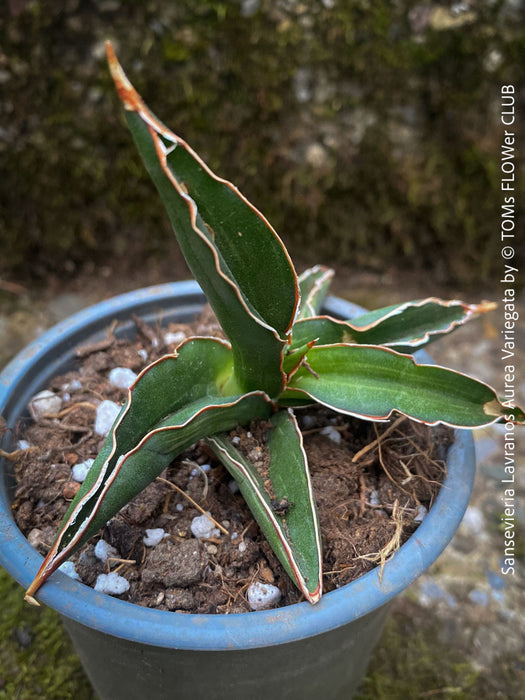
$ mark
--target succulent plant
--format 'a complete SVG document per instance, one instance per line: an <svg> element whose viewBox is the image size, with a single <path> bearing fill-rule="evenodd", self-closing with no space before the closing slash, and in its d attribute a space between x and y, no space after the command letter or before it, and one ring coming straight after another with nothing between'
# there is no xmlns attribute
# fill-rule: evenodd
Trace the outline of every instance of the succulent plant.
<svg viewBox="0 0 525 700"><path fill-rule="evenodd" d="M500 421L525 422L523 410L500 401L492 388L463 374L437 366L418 364L410 354L494 306L488 303L476 305L430 298L379 309L347 321L324 316L321 311L333 272L319 265L298 276L284 245L265 217L230 183L216 176L191 148L148 109L127 78L108 43L108 62L133 138L164 203L186 261L203 290L228 339L192 337L142 371L129 390L127 398L99 454L65 516L55 540L25 597L31 602L40 585L69 556L166 468L176 456L199 440L204 440L233 477L276 555L307 600L314 603L322 596L321 540L316 505L302 438L294 411L319 403L341 413L374 421L387 420L394 411L424 423L473 428ZM229 440L228 431L257 419L269 420L267 467L263 473Z"/></svg>

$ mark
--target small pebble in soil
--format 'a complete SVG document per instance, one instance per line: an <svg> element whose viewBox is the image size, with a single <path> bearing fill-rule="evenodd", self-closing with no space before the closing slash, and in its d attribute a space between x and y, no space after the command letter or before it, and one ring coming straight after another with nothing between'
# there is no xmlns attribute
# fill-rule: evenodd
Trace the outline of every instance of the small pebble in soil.
<svg viewBox="0 0 525 700"><path fill-rule="evenodd" d="M179 345L182 341L186 339L186 335L180 331L175 333L171 332L166 332L163 337L165 345Z"/></svg>
<svg viewBox="0 0 525 700"><path fill-rule="evenodd" d="M320 432L321 435L323 435L338 445L341 441L341 436L338 430L331 426L325 426Z"/></svg>
<svg viewBox="0 0 525 700"><path fill-rule="evenodd" d="M25 440L19 440L17 444L17 448L20 450L25 450L30 448L30 444Z"/></svg>
<svg viewBox="0 0 525 700"><path fill-rule="evenodd" d="M139 349L137 352L137 353L141 359L145 362L146 362L148 358L148 354L146 350L144 349Z"/></svg>
<svg viewBox="0 0 525 700"><path fill-rule="evenodd" d="M64 561L57 569L72 579L80 581L80 577L76 571L74 563L71 561Z"/></svg>
<svg viewBox="0 0 525 700"><path fill-rule="evenodd" d="M240 443L240 437L238 436L234 436L232 439L232 444L238 446Z"/></svg>
<svg viewBox="0 0 525 700"><path fill-rule="evenodd" d="M96 591L110 595L120 595L128 591L130 587L129 582L123 577L114 572L107 574L101 574L97 576L96 582L94 588Z"/></svg>
<svg viewBox="0 0 525 700"><path fill-rule="evenodd" d="M304 429L308 429L314 427L316 423L316 418L313 416L305 415L301 417L301 422L302 426Z"/></svg>
<svg viewBox="0 0 525 700"><path fill-rule="evenodd" d="M238 546L238 550L240 553L244 553L246 551L247 547L247 545L245 541L241 541Z"/></svg>
<svg viewBox="0 0 525 700"><path fill-rule="evenodd" d="M127 390L135 380L137 377L136 373L131 370L131 369L123 367L115 367L110 371L109 376L109 380L110 384L118 388Z"/></svg>
<svg viewBox="0 0 525 700"><path fill-rule="evenodd" d="M41 542L42 530L38 528L33 528L29 533L27 537L29 544L36 549Z"/></svg>
<svg viewBox="0 0 525 700"><path fill-rule="evenodd" d="M77 493L80 487L80 483L74 480L70 480L65 482L62 490L62 494L63 498L69 501L73 500Z"/></svg>
<svg viewBox="0 0 525 700"><path fill-rule="evenodd" d="M228 484L228 488L232 494L239 492L239 487L237 482L233 479L231 480L230 480Z"/></svg>
<svg viewBox="0 0 525 700"><path fill-rule="evenodd" d="M108 557L118 557L118 551L111 545L104 540L102 539L95 544L94 553L96 558L103 562L107 561Z"/></svg>
<svg viewBox="0 0 525 700"><path fill-rule="evenodd" d="M177 505L176 503L176 509L178 512L182 512L184 509L184 505L182 503L178 503Z"/></svg>
<svg viewBox="0 0 525 700"><path fill-rule="evenodd" d="M88 459L73 466L72 471L72 477L76 482L82 483L85 479L88 473L90 468L94 462L94 459L88 457Z"/></svg>
<svg viewBox="0 0 525 700"><path fill-rule="evenodd" d="M143 538L144 545L148 547L152 547L157 545L168 535L163 528L152 528L145 530L145 535Z"/></svg>
<svg viewBox="0 0 525 700"><path fill-rule="evenodd" d="M248 600L251 610L262 610L270 607L278 603L281 597L281 593L278 587L268 584L257 582L255 582L249 586L247 593Z"/></svg>
<svg viewBox="0 0 525 700"><path fill-rule="evenodd" d="M216 528L212 520L208 517L209 513L193 518L190 527L193 536L200 539L203 538L220 537L220 530Z"/></svg>
<svg viewBox="0 0 525 700"><path fill-rule="evenodd" d="M76 379L74 379L62 385L61 390L64 392L72 392L80 390L82 387L82 385L80 381Z"/></svg>
<svg viewBox="0 0 525 700"><path fill-rule="evenodd" d="M49 390L43 390L34 396L31 400L29 405L30 411L34 419L36 420L48 414L56 414L60 411L62 404L62 398Z"/></svg>
<svg viewBox="0 0 525 700"><path fill-rule="evenodd" d="M380 505L379 495L378 494L377 490L373 490L372 492L371 490L369 501L371 506L376 506Z"/></svg>
<svg viewBox="0 0 525 700"><path fill-rule="evenodd" d="M418 505L416 510L416 514L414 518L414 523L419 523L423 522L424 519L428 513L428 509L424 506L422 505Z"/></svg>
<svg viewBox="0 0 525 700"><path fill-rule="evenodd" d="M94 427L95 433L101 436L107 436L121 408L115 402L108 400L104 400L98 405L96 413L95 425Z"/></svg>

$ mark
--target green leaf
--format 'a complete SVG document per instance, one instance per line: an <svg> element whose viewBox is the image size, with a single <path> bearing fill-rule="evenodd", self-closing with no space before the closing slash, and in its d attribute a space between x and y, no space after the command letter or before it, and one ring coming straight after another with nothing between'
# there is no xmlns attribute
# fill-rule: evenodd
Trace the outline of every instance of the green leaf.
<svg viewBox="0 0 525 700"><path fill-rule="evenodd" d="M307 318L318 314L326 297L330 285L334 275L334 271L324 266L317 265L312 268L305 270L298 278L301 301L297 319Z"/></svg>
<svg viewBox="0 0 525 700"><path fill-rule="evenodd" d="M195 401L162 421L138 442L135 447L118 460L111 474L106 475L105 483L110 484L101 501L102 488L94 488L89 498L96 500L80 510L80 516L85 510L97 511L83 536L84 540L96 532L119 510L158 476L171 462L174 458L197 441L215 433L231 429L240 423L247 423L252 419L269 417L273 409L267 395L261 392L252 392L241 396L217 398L205 397Z"/></svg>
<svg viewBox="0 0 525 700"><path fill-rule="evenodd" d="M260 389L274 397L281 391L285 379L281 367L282 353L295 315L299 297L296 273L283 243L263 215L241 195L232 184L216 176L186 143L161 123L149 110L129 82L109 46L108 57L113 77L125 109L128 124L147 169L157 188L166 208L185 259L204 292L232 344L235 380L230 386L232 391L242 392Z"/></svg>
<svg viewBox="0 0 525 700"><path fill-rule="evenodd" d="M238 483L240 490L268 541L289 575L310 602L315 603L320 599L322 591L322 561L320 532L316 506L300 431L292 411L281 411L271 418L272 427L268 439L269 465L256 467L248 461L230 442L226 436L212 436L207 442Z"/></svg>
<svg viewBox="0 0 525 700"><path fill-rule="evenodd" d="M321 316L298 321L293 327L291 351L313 339L318 339L318 344L352 343L387 346L401 352L412 352L444 335L449 333L480 314L493 309L494 305L486 302L478 305L468 305L458 300L446 301L435 298L429 298L386 307L365 314L349 321L341 321L325 316Z"/></svg>
<svg viewBox="0 0 525 700"><path fill-rule="evenodd" d="M67 512L52 547L27 594L31 596L62 561L96 532L124 505L159 475L178 454L198 440L211 434L231 429L239 423L245 423L254 418L267 418L275 409L267 395L258 391L239 396L225 397L220 394L220 388L231 372L231 351L227 342L211 338L193 338L180 345L176 354L165 356L145 369L139 376L128 392L128 398L102 448Z"/></svg>
<svg viewBox="0 0 525 700"><path fill-rule="evenodd" d="M514 422L524 422L525 415L521 409L509 407L499 402L495 393L489 386L463 374L432 365L418 365L410 355L400 354L390 349L366 346L341 344L330 346L314 346L306 355L306 363L297 370L282 398L287 401L308 397L337 411L373 420L386 420L394 410L427 424L445 423L452 426L473 428L491 424L512 414Z"/></svg>

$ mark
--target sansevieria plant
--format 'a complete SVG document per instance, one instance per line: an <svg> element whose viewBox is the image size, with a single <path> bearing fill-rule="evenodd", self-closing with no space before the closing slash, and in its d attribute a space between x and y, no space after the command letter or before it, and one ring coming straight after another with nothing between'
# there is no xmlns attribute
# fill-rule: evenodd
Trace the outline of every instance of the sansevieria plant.
<svg viewBox="0 0 525 700"><path fill-rule="evenodd" d="M143 370L129 390L127 398L99 454L65 516L55 540L25 597L32 603L35 592L57 567L165 469L178 454L203 439L238 482L241 492L278 558L307 600L314 603L322 596L321 538L307 460L294 410L316 403L365 420L383 421L395 411L425 423L474 428L500 421L525 422L523 410L500 401L492 388L468 376L442 367L416 364L411 353L492 307L430 298L371 311L353 320L337 320L320 313L333 272L318 265L298 277L284 245L264 216L230 183L216 176L190 147L156 118L132 87L108 43L109 66L134 140L164 203L186 261L203 290L229 340L196 336L181 343L173 354L166 355ZM261 418L271 422L267 446L270 467L262 474L229 440L227 430ZM276 508L276 502L287 503L287 508Z"/></svg>

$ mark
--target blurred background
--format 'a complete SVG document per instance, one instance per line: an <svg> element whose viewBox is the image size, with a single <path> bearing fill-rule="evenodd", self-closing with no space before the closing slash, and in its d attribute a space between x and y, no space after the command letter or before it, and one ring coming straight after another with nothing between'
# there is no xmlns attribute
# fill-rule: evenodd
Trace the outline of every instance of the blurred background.
<svg viewBox="0 0 525 700"><path fill-rule="evenodd" d="M399 269L428 273L441 282L476 286L498 272L499 248L498 230L501 129L500 85L514 84L521 99L525 34L521 0L450 3L320 0L157 1L65 0L61 3L9 0L10 12L3 12L0 62L1 108L0 154L5 180L1 198L2 274L5 279L44 279L50 272L70 276L87 264L136 268L174 248L169 226L127 132L105 63L104 41L110 37L128 74L155 113L194 146L212 168L234 183L266 214L294 254L312 261L336 261L372 271Z"/></svg>
<svg viewBox="0 0 525 700"><path fill-rule="evenodd" d="M515 264L523 269L524 178L523 174L525 29L523 0L432 2L349 0L135 0L64 0L59 4L35 0L10 0L0 19L0 366L47 327L88 304L131 288L188 277L163 209L127 131L105 63L104 42L110 38L127 73L156 115L190 143L217 173L230 180L268 217L287 245L299 270L317 261L337 268L335 292L369 308L422 296L460 297L470 302L501 296L501 85L514 85L516 92L516 219L518 227ZM473 502L457 539L430 573L397 602L363 690L365 698L525 698L525 634L523 577L503 578L498 574L501 551L501 436L495 428L477 437L480 466ZM25 609L19 589L3 576L5 604L0 625L0 698L91 698L91 693L53 613ZM479 376L502 392L503 380L499 349L502 314L496 311L431 350L438 361ZM525 523L523 508L518 514L520 529ZM523 325L518 336L525 348Z"/></svg>

